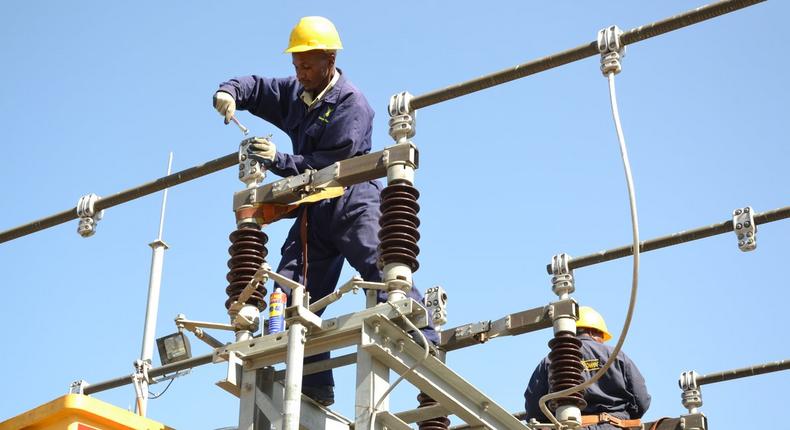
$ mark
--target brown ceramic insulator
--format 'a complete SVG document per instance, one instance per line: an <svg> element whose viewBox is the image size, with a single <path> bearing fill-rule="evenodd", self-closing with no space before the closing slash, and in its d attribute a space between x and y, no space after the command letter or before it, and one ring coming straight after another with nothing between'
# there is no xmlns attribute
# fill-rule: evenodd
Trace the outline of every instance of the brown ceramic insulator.
<svg viewBox="0 0 790 430"><path fill-rule="evenodd" d="M229 235L231 244L228 250L230 255L228 263L229 271L226 278L229 283L225 291L229 297L225 304L227 310L231 305L239 296L260 266L265 260L268 252L266 246L268 238L259 228L253 225L244 225ZM266 308L265 298L267 291L261 283L247 302L262 310Z"/></svg>
<svg viewBox="0 0 790 430"><path fill-rule="evenodd" d="M548 356L550 360L549 371L549 380L550 392L556 392L577 386L584 381L582 374L584 368L581 351L581 341L575 337L573 333L565 331L560 331L548 343L550 351ZM570 395L551 400L548 405L552 410L560 406L573 405L582 409L587 405L583 397L583 392L577 392Z"/></svg>
<svg viewBox="0 0 790 430"><path fill-rule="evenodd" d="M379 264L380 268L392 263L400 263L409 266L414 273L420 268L417 258L419 252L418 241L420 237L418 230L420 223L417 215L420 208L417 202L419 191L406 181L395 181L381 191L381 212L379 237L380 241L379 250Z"/></svg>
<svg viewBox="0 0 790 430"><path fill-rule="evenodd" d="M450 420L446 417L437 417L422 421L417 423L419 430L449 430ZM418 408L422 408L436 405L439 403L424 392L420 392L417 397L419 404Z"/></svg>

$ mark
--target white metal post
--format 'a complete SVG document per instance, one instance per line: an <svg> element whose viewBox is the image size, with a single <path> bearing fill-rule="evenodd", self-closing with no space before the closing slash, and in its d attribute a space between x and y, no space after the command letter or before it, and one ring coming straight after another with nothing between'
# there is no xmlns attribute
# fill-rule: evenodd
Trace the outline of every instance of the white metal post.
<svg viewBox="0 0 790 430"><path fill-rule="evenodd" d="M374 430L371 426L371 418L377 403L381 400L379 407L380 411L387 411L389 407L388 399L380 399L389 387L389 368L365 350L358 348L357 353L356 384L355 415L355 429L362 430ZM363 330L361 344L372 342L370 338ZM381 423L375 427L382 428Z"/></svg>
<svg viewBox="0 0 790 430"><path fill-rule="evenodd" d="M164 251L169 248L162 239L164 219L168 189L165 187L160 214L160 220L157 239L148 245L152 248L152 255L144 330L140 358L145 366L151 365L152 361L159 301L163 267ZM138 394L137 413L142 416L146 415L148 395L148 381L142 378ZM167 175L170 175L172 166L173 152L169 156Z"/></svg>
<svg viewBox="0 0 790 430"><path fill-rule="evenodd" d="M307 329L299 319L297 318L288 321L288 337L285 386L284 413L284 430L299 430L303 368L305 342ZM291 290L291 302L293 306L303 306L304 300L304 287L300 285Z"/></svg>

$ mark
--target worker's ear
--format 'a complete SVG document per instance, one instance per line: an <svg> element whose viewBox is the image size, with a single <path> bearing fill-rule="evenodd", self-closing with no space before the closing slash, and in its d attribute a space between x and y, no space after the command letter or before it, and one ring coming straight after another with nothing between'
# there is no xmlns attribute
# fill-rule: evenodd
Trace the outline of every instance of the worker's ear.
<svg viewBox="0 0 790 430"><path fill-rule="evenodd" d="M334 67L336 58L336 51L332 50L328 50L326 51L325 51L327 55L327 59L329 67Z"/></svg>

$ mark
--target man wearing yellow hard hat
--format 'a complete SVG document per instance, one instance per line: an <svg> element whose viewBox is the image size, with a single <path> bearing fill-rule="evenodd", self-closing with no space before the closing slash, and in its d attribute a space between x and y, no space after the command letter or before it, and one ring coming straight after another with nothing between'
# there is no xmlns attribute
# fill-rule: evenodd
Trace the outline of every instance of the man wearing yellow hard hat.
<svg viewBox="0 0 790 430"><path fill-rule="evenodd" d="M301 18L291 32L286 53L290 53L296 76L271 78L254 75L235 78L221 84L214 96L214 106L228 124L237 109L246 110L279 128L291 138L292 154L283 151L267 140L258 140L251 146L248 155L279 176L286 177L302 173L307 169L321 169L338 161L369 153L371 149L372 121L375 114L364 96L335 65L337 53L343 47L334 23L323 17L310 16ZM377 266L381 184L377 181L368 181L348 187L342 196L302 205L283 247L278 273L306 285L312 300L317 300L332 292L337 284L344 258L368 281L380 282L383 278ZM303 392L324 405L332 404L334 380L330 371L304 376ZM438 340L435 330L429 329L424 332L434 344ZM329 353L306 358L310 362L329 358ZM413 288L409 296L421 303L423 297ZM386 301L386 293L380 292L379 301ZM286 286L278 285L286 294L291 292Z"/></svg>
<svg viewBox="0 0 790 430"><path fill-rule="evenodd" d="M620 351L614 363L600 379L584 391L584 400L588 403L582 410L584 426L585 430L605 430L639 427L638 421L649 408L651 397L648 393L643 376L630 358ZM580 306L577 324L577 337L581 342L581 351L584 368L582 374L585 380L589 380L609 359L613 348L603 343L612 338L602 316L591 307ZM549 422L539 408L539 399L549 392L549 367L550 361L548 357L541 361L531 376L528 386L524 394L527 420L534 418L541 422Z"/></svg>

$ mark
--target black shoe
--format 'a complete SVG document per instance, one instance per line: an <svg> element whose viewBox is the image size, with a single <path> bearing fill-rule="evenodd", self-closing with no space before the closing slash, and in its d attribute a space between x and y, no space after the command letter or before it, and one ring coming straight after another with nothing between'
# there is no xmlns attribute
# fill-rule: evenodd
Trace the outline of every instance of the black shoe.
<svg viewBox="0 0 790 430"><path fill-rule="evenodd" d="M326 407L331 406L334 402L334 387L331 385L324 385L320 386L302 386L302 393L316 402Z"/></svg>

